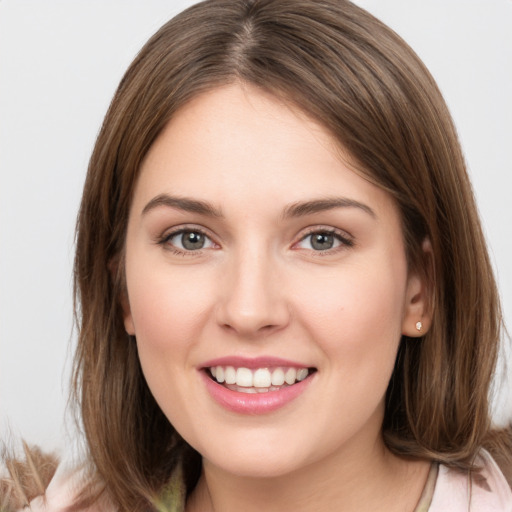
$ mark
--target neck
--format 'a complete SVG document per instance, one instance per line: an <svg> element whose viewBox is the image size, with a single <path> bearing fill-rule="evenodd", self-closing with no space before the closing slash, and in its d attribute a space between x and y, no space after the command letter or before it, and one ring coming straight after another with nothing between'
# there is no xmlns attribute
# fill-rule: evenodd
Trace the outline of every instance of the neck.
<svg viewBox="0 0 512 512"><path fill-rule="evenodd" d="M378 441L364 450L342 450L284 475L269 477L251 477L234 475L204 460L202 476L187 505L187 512L238 512L242 510L250 512L263 510L285 512L309 512L321 510L336 510L340 512L352 512L364 510L379 510L407 512L413 511L418 501L428 474L429 463L409 461L396 457L387 450L379 436Z"/></svg>

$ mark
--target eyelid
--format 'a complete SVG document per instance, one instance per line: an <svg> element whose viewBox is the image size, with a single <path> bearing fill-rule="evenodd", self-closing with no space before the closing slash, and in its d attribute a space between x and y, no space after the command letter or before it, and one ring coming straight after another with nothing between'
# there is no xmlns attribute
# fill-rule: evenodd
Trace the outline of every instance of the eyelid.
<svg viewBox="0 0 512 512"><path fill-rule="evenodd" d="M219 244L216 242L214 237L209 230L201 226L186 224L184 225L180 225L169 228L156 238L155 242L178 254L187 255L199 255L205 250L211 249L213 247L208 247L195 250L185 250L170 244L169 241L174 237L185 232L197 232L206 237L214 246L219 247Z"/></svg>
<svg viewBox="0 0 512 512"><path fill-rule="evenodd" d="M215 237L210 231L202 226L195 224L185 224L169 228L156 238L155 242L178 254L185 255L199 255L205 250L216 248L221 246L216 242ZM340 246L333 248L320 251L310 250L318 254L328 254L355 246L355 239L351 234L344 230L332 226L322 225L310 226L302 230L296 238L292 245L293 250L297 245L311 235L317 233L326 233L334 235L340 243ZM215 247L208 247L195 250L184 250L168 243L170 239L184 232L197 232L206 237Z"/></svg>
<svg viewBox="0 0 512 512"><path fill-rule="evenodd" d="M296 241L292 245L292 249L309 236L316 233L325 233L334 235L341 243L341 246L321 251L312 251L318 254L327 254L355 246L355 238L348 232L332 226L320 225L315 226L311 226L302 231L298 236Z"/></svg>

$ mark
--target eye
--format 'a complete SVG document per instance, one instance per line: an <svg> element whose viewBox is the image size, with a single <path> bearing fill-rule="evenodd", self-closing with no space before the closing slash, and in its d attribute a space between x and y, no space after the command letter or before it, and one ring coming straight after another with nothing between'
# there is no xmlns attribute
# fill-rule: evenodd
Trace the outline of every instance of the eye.
<svg viewBox="0 0 512 512"><path fill-rule="evenodd" d="M181 229L181 230L171 233L167 236L165 238L162 242L170 245L177 250L185 252L196 251L203 249L214 247L214 244L208 236L199 230L185 229Z"/></svg>
<svg viewBox="0 0 512 512"><path fill-rule="evenodd" d="M298 242L297 247L302 249L306 249L316 251L328 251L339 247L346 246L350 247L353 246L353 241L334 230L318 230L309 233Z"/></svg>

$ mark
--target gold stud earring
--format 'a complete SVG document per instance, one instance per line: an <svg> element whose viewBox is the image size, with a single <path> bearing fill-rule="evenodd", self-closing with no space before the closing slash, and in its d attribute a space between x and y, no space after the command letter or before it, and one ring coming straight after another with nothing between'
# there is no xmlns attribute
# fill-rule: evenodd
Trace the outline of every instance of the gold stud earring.
<svg viewBox="0 0 512 512"><path fill-rule="evenodd" d="M421 332L422 328L422 322L420 321L418 321L415 326L416 326L417 331L420 332Z"/></svg>

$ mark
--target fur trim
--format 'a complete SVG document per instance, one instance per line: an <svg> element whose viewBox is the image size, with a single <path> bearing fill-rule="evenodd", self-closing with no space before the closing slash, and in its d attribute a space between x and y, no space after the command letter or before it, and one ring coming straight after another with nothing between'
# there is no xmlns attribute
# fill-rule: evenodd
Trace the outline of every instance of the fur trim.
<svg viewBox="0 0 512 512"><path fill-rule="evenodd" d="M14 512L28 505L31 500L39 496L44 496L46 490L58 466L58 458L53 454L49 454L42 452L37 446L29 446L23 441L23 447L25 456L23 460L10 455L5 449L2 455L2 461L4 468L3 473L7 473L0 478L0 512Z"/></svg>

